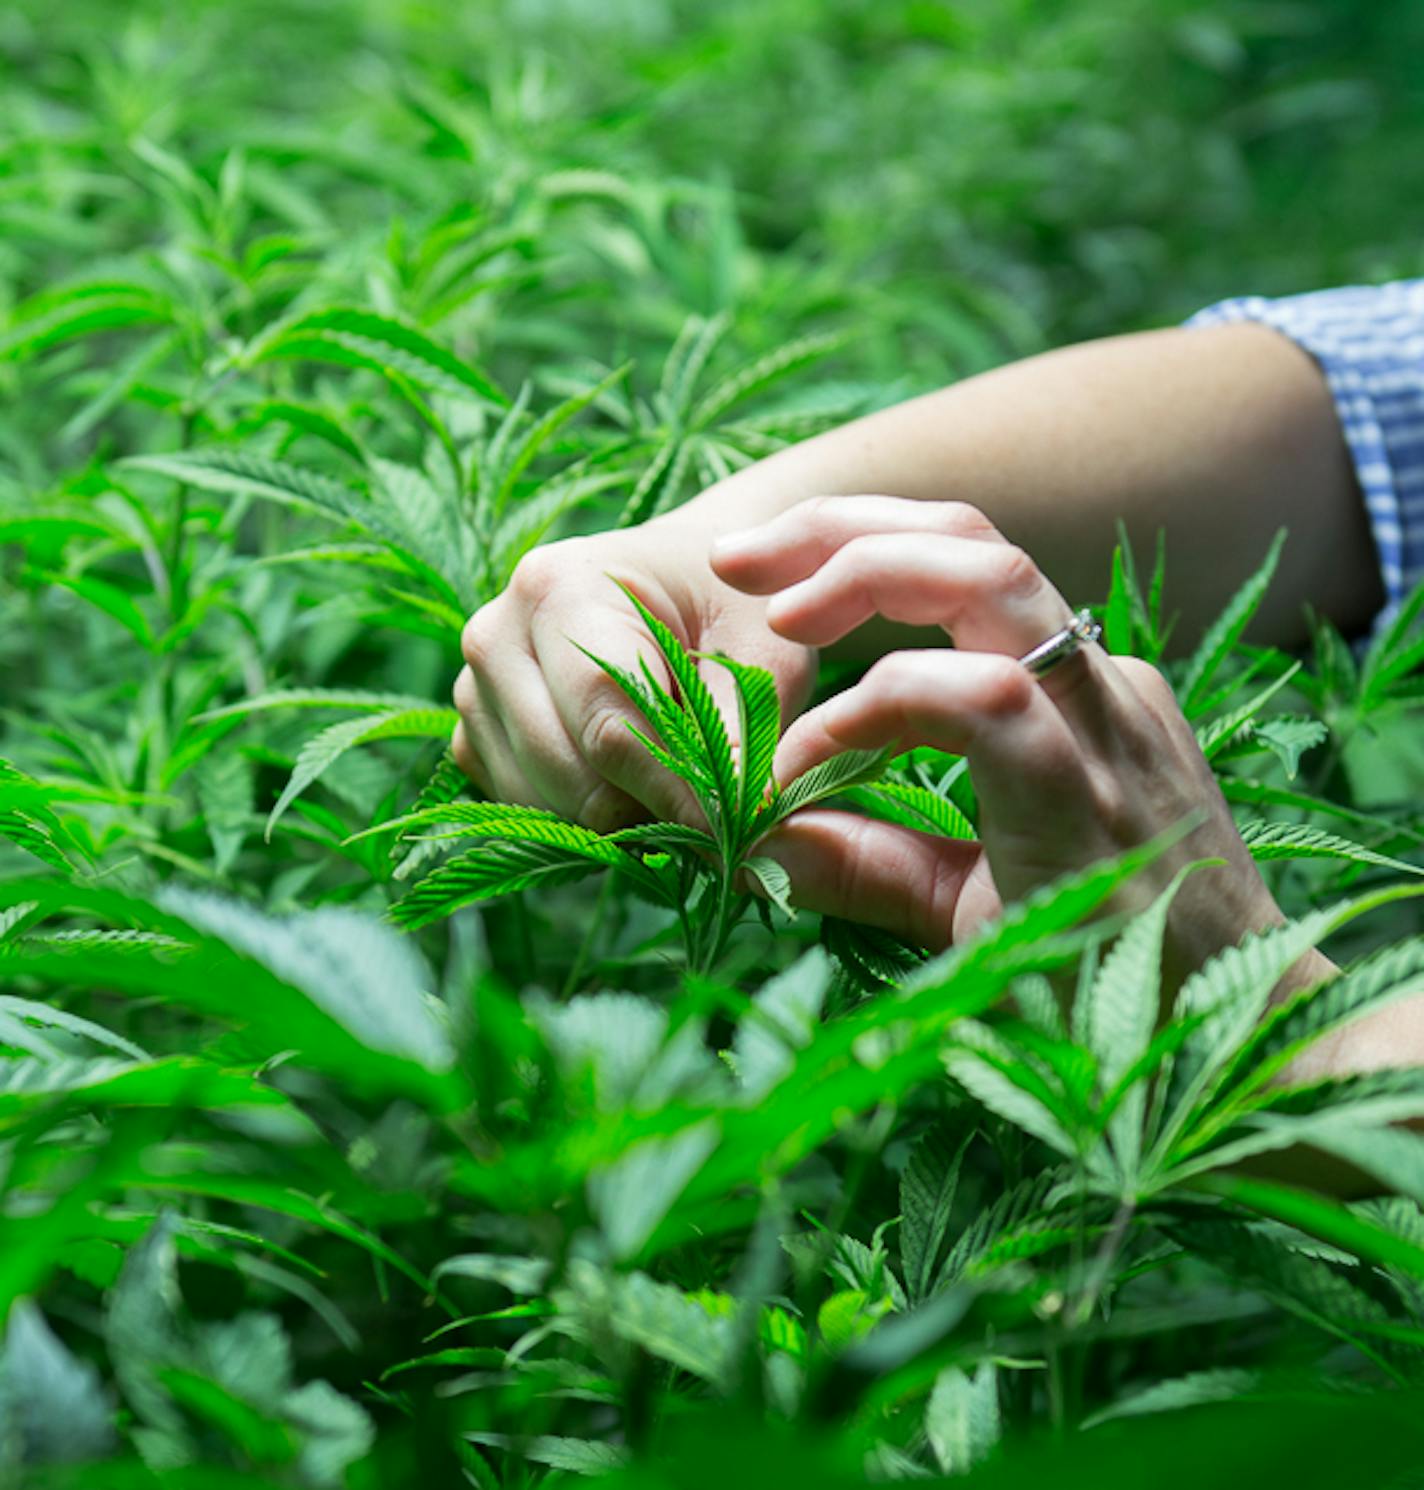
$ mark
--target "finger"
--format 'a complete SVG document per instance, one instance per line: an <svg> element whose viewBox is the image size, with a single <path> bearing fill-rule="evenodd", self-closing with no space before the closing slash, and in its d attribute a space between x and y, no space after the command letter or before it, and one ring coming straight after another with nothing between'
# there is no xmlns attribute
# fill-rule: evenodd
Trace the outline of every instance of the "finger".
<svg viewBox="0 0 1424 1490"><path fill-rule="evenodd" d="M641 822L646 814L639 803L591 770L567 732L533 657L522 653L510 658L502 672L497 698L489 680L476 679L486 714L497 714L503 728L504 749L493 756L488 769L500 784L501 799L540 805L603 833Z"/></svg>
<svg viewBox="0 0 1424 1490"><path fill-rule="evenodd" d="M790 876L793 902L799 907L875 926L937 951L974 928L969 923L993 912L997 905L979 844L937 838L899 826L836 811L810 810L797 815L758 846L757 852L777 861Z"/></svg>
<svg viewBox="0 0 1424 1490"><path fill-rule="evenodd" d="M766 524L724 536L712 546L711 563L718 576L736 588L755 594L768 594L809 577L849 541L870 534L938 534L1000 545L1006 541L984 514L968 504L950 501L932 502L885 496L860 495L811 498L796 505Z"/></svg>
<svg viewBox="0 0 1424 1490"><path fill-rule="evenodd" d="M451 749L457 764L485 796L497 796L493 775L484 761L485 753L494 753L502 746L507 746L503 730L498 721L487 719L480 703L477 686L470 668L466 666L458 675L452 690L452 701L461 718L452 734Z"/></svg>
<svg viewBox="0 0 1424 1490"><path fill-rule="evenodd" d="M531 653L521 629L508 623L504 601L496 601L474 615L464 629L461 645L468 663L455 682L454 700L463 720L459 737L464 767L495 799L553 810L603 832L641 820L642 807L597 774L576 748L550 698L547 683Z"/></svg>
<svg viewBox="0 0 1424 1490"><path fill-rule="evenodd" d="M642 660L666 689L672 687L669 673L639 617L629 606L624 614L611 609L583 619L568 635L556 619L541 612L530 628L530 640L543 685L565 733L587 773L611 785L660 819L701 824L704 817L687 785L652 758L629 726L646 729L648 724L611 677L574 642L612 664L637 674Z"/></svg>
<svg viewBox="0 0 1424 1490"><path fill-rule="evenodd" d="M982 653L933 650L896 652L871 668L861 682L804 715L785 734L774 763L778 781L786 783L829 756L845 750L926 744L967 757L986 810L991 803L1011 821L1047 810L1049 801L1076 800L1084 765L1077 739L1069 724L1028 671L1009 658Z"/></svg>
<svg viewBox="0 0 1424 1490"><path fill-rule="evenodd" d="M467 666L456 680L453 699L462 719L454 742L458 759L465 770L493 800L531 806L546 810L561 810L542 788L537 773L530 770L530 752L516 747L510 735L511 714L502 705L487 680Z"/></svg>
<svg viewBox="0 0 1424 1490"><path fill-rule="evenodd" d="M452 755L459 767L477 789L487 797L493 794L492 787L463 719L453 729L450 745Z"/></svg>
<svg viewBox="0 0 1424 1490"><path fill-rule="evenodd" d="M745 601L740 601L736 610L709 619L699 638L699 671L707 683L727 725L730 739L737 741L740 732L738 694L732 671L715 660L720 653L743 664L769 672L775 681L782 721L794 718L804 708L816 678L817 662L816 651L778 636L766 626L764 609L759 606L749 612Z"/></svg>
<svg viewBox="0 0 1424 1490"><path fill-rule="evenodd" d="M768 603L768 621L778 633L810 645L827 646L877 614L899 623L942 626L961 648L1019 656L1070 621L1071 609L1024 551L1006 543L993 544L946 535L920 532L863 535L847 541L812 575L774 596Z"/></svg>

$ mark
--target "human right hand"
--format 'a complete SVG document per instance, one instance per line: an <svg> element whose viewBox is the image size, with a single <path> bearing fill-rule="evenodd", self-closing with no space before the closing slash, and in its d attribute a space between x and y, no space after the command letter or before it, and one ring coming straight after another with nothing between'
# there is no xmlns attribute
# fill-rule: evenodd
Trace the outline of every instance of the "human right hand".
<svg viewBox="0 0 1424 1490"><path fill-rule="evenodd" d="M1143 662L1084 644L1061 669L1039 679L1019 659L1074 618L1069 604L1027 555L972 506L868 495L806 501L752 530L723 539L712 556L720 574L747 593L771 596L768 616L778 633L807 645L828 646L874 615L951 632L956 646L897 652L882 658L857 684L801 716L787 731L777 752L776 773L783 786L839 751L928 744L967 758L981 808L981 842L949 840L843 812L816 810L794 815L758 848L788 870L796 904L882 926L935 950L962 941L1012 900L1197 820L1191 831L1129 885L1113 908L1139 910L1192 861L1211 861L1176 897L1168 929L1167 968L1178 979L1225 946L1282 920L1166 679Z"/></svg>
<svg viewBox="0 0 1424 1490"><path fill-rule="evenodd" d="M683 783L654 764L628 727L632 717L626 697L580 647L610 662L635 669L641 657L666 684L666 669L637 613L613 580L623 581L694 651L718 651L770 670L777 680L785 718L800 711L815 677L815 650L776 635L767 624L765 600L738 592L714 576L707 557L716 532L707 518L688 507L637 528L548 543L524 556L505 592L475 613L463 631L464 666L454 687L454 701L461 717L451 744L456 760L477 785L496 799L547 808L604 832L649 818L697 822L697 810ZM730 677L724 669L707 663L702 669L735 739L737 717Z"/></svg>

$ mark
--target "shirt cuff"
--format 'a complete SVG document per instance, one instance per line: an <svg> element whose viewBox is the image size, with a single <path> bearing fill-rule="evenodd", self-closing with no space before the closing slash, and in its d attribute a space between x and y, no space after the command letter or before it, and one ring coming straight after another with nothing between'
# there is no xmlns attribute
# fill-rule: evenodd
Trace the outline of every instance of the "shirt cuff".
<svg viewBox="0 0 1424 1490"><path fill-rule="evenodd" d="M1202 310L1186 323L1193 327L1249 321L1267 325L1289 337L1319 364L1330 389L1369 517L1388 604L1375 625L1387 623L1412 588L1424 578L1424 280L1408 280L1372 287L1350 287L1276 299L1251 296L1226 300Z"/></svg>

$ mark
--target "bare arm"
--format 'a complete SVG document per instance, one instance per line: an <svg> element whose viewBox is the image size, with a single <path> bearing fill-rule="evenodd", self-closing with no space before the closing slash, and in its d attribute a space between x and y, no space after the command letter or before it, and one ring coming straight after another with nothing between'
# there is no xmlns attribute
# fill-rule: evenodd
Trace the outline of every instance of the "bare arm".
<svg viewBox="0 0 1424 1490"><path fill-rule="evenodd" d="M474 615L464 634L467 665L454 690L463 721L453 743L464 769L495 796L553 808L597 827L618 826L648 810L676 813L679 794L654 772L623 725L624 700L570 638L612 661L630 665L647 649L640 625L608 574L630 583L695 649L725 651L773 671L789 715L803 705L816 669L814 652L771 631L762 599L741 594L714 575L708 555L719 536L768 521L809 496L865 493L972 503L1033 557L1062 592L1077 601L1102 595L1118 517L1147 552L1160 525L1167 533L1170 595L1188 639L1256 565L1279 526L1292 534L1260 624L1261 640L1298 640L1305 601L1350 630L1363 626L1383 598L1367 523L1325 379L1310 357L1276 331L1250 324L1155 332L1108 339L1035 357L861 419L765 459L643 527L548 544L525 558L506 593ZM857 633L858 651L874 656L904 638L904 631L867 628ZM728 679L712 666L708 686L725 696Z"/></svg>
<svg viewBox="0 0 1424 1490"><path fill-rule="evenodd" d="M1300 640L1305 602L1351 631L1364 627L1383 601L1372 540L1329 390L1315 362L1289 339L1264 326L1244 324L1129 335L1062 349L1019 362L859 420L774 456L714 487L683 509L690 518L705 508L719 529L767 519L807 495L873 492L931 500L958 499L979 506L1011 540L1030 551L1061 592L1080 600L1100 597L1120 517L1140 553L1150 554L1160 526L1167 534L1169 598L1188 638L1198 632L1256 565L1279 527L1292 535L1260 619L1259 638L1285 643Z"/></svg>

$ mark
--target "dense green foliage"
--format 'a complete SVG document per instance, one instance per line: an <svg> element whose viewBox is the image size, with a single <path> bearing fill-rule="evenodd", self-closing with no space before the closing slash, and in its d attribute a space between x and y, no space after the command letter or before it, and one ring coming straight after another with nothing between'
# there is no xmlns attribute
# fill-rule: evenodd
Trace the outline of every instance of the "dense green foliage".
<svg viewBox="0 0 1424 1490"><path fill-rule="evenodd" d="M546 537L636 522L816 428L1059 340L1166 320L1218 295L1424 271L1400 203L1424 190L1416 5L773 1L182 5L21 2L0 15L0 1475L0 1483L520 1486L610 1470L648 1486L964 1475L987 1485L1155 1482L1397 1483L1424 1458L1424 1140L1391 1124L1424 1114L1424 1079L1410 1072L1296 1087L1277 1078L1311 1042L1420 985L1419 606L1359 651L1323 624L1299 662L1242 641L1274 559L1168 672L1293 923L1219 957L1176 991L1160 986L1165 897L1128 922L1093 915L1160 845L1053 887L939 958L854 925L792 915L757 838L780 816L823 796L933 833L972 836L976 801L962 764L935 752L833 761L777 794L767 783L780 722L767 676L732 659L694 659L647 617L677 687L621 676L650 764L686 777L708 820L602 836L542 813L471 800L445 753L460 623ZM1162 589L1121 554L1098 597L1113 650L1164 657ZM1237 1167L1306 1141L1399 1192L1347 1206ZM1303 949L1328 937L1344 974L1268 1014L1268 992ZM737 680L742 748L734 757L701 678L722 666Z"/></svg>

